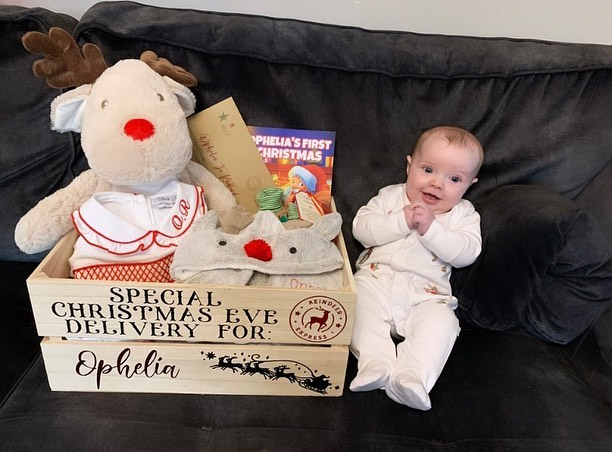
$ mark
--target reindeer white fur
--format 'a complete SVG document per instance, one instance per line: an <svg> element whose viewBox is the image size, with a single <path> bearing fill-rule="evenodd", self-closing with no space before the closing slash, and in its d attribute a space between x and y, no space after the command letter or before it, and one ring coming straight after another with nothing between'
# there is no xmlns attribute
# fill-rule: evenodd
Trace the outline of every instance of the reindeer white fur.
<svg viewBox="0 0 612 452"><path fill-rule="evenodd" d="M145 52L140 60L123 60L108 69L96 45L86 44L81 53L70 35L63 30L55 28L50 31L49 36L39 33L28 33L23 37L24 46L31 52L45 55L46 59L37 61L33 67L35 75L47 78L48 83L55 87L80 86L57 97L51 104L51 120L53 129L60 132L72 131L81 133L81 144L91 169L76 177L71 184L42 200L18 222L15 232L15 240L19 248L26 253L36 253L50 248L64 235L72 229L71 213L98 191L114 191L150 195L173 179L203 187L208 207L222 211L231 210L237 203L226 186L203 167L191 161L192 145L186 119L195 110L195 97L185 84L195 84L195 78L187 72L150 52Z"/></svg>

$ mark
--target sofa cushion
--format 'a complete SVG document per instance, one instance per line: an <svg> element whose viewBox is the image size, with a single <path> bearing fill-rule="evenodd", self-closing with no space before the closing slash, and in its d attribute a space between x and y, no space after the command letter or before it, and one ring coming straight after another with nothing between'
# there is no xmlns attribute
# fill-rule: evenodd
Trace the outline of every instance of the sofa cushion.
<svg viewBox="0 0 612 452"><path fill-rule="evenodd" d="M41 199L69 183L77 173L85 167L85 160L78 146L78 136L53 132L50 128L50 103L61 91L48 87L45 81L36 78L31 71L32 63L41 56L29 54L22 45L21 38L27 31L38 31L46 33L51 26L58 26L71 31L77 23L74 18L39 8L26 8L14 6L0 6L0 34L2 41L0 48L0 79L4 88L0 91L0 187L0 260L38 261L43 255L26 255L17 248L14 241L14 229L18 219Z"/></svg>
<svg viewBox="0 0 612 452"><path fill-rule="evenodd" d="M336 131L336 154L332 190L338 209L345 219L343 230L353 263L361 250L350 234L351 220L360 206L366 203L382 186L405 181L405 157L423 129L449 123L470 129L482 142L487 155L478 182L470 190L468 198L475 201L500 186L510 184L537 184L547 186L573 199L612 159L611 139L612 93L608 83L612 73L612 46L580 45L500 38L457 37L367 30L292 20L163 8L127 2L99 2L85 13L74 32L79 43L93 42L101 46L109 65L122 58L134 58L147 48L194 73L200 82L193 89L199 111L232 95L247 125ZM603 203L612 204L612 190L599 190L596 194Z"/></svg>
<svg viewBox="0 0 612 452"><path fill-rule="evenodd" d="M606 238L594 218L572 201L546 188L539 186L512 185L498 188L475 205L482 218L483 251L475 263L467 268L454 270L453 283L459 302L458 316L470 324L502 331L519 325L542 339L558 343L567 343L587 328L612 302L612 252Z"/></svg>
<svg viewBox="0 0 612 452"><path fill-rule="evenodd" d="M584 208L594 215L602 226L603 230L607 237L609 245L612 246L612 211L611 204L605 194L611 192L609 187L612 180L612 160L607 165L597 176L593 178L581 193L574 199L578 205Z"/></svg>
<svg viewBox="0 0 612 452"><path fill-rule="evenodd" d="M0 408L0 436L6 451L132 451L318 451L418 451L441 452L536 451L540 452L607 451L612 440L612 417L608 406L592 397L592 390L575 372L573 366L561 357L557 347L524 334L490 332L466 328L458 339L443 372L430 394L434 408L426 413L393 402L381 391L353 393L347 387L356 372L356 359L349 357L343 397L291 397L248 395L238 396L224 395L104 393L49 391L42 357L35 362L8 400Z"/></svg>

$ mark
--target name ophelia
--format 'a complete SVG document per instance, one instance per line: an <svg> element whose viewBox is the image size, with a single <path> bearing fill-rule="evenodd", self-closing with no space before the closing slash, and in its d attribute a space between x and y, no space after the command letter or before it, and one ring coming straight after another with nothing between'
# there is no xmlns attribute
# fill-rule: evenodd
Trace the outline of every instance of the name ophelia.
<svg viewBox="0 0 612 452"><path fill-rule="evenodd" d="M95 374L96 376L96 387L100 390L101 384L102 376L114 373L127 379L131 379L135 376L143 376L147 378L152 378L162 375L166 375L173 379L178 377L180 371L175 364L168 364L162 363L163 359L155 349L150 350L143 362L128 363L131 353L131 348L124 348L117 356L117 358L110 363L98 358L94 352L90 350L84 350L79 353L75 371L77 375L86 377Z"/></svg>

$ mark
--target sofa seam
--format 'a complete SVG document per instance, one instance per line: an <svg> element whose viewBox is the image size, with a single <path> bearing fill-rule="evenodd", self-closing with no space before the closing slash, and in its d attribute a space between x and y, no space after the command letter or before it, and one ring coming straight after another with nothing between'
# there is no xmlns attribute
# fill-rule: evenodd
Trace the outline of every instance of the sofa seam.
<svg viewBox="0 0 612 452"><path fill-rule="evenodd" d="M27 8L22 11L17 12L12 15L2 19L0 22L5 23L12 23L17 22L22 24L26 24L30 22L33 22L40 26L41 29L47 31L55 25L43 16L48 10L40 7L33 7L31 8ZM60 13L54 13L55 15L67 20L73 19L75 28L78 22L77 19L69 15Z"/></svg>
<svg viewBox="0 0 612 452"><path fill-rule="evenodd" d="M91 22L85 25L79 22L74 30L74 34L77 39L85 33L91 30L101 30L113 37L118 37L164 45L180 47L184 49L208 55L243 57L260 60L270 64L287 65L292 65L339 71L350 73L371 73L384 75L394 78L404 78L450 80L506 79L508 80L528 76L575 74L602 71L612 71L612 63L603 65L594 65L572 68L545 68L507 72L495 72L476 74L463 73L457 74L439 74L399 72L393 72L376 67L366 66L343 67L327 63L308 63L303 61L290 59L275 59L268 57L263 53L241 52L234 49L206 49L190 43L185 43L153 35L143 36L136 34L117 33L102 23Z"/></svg>

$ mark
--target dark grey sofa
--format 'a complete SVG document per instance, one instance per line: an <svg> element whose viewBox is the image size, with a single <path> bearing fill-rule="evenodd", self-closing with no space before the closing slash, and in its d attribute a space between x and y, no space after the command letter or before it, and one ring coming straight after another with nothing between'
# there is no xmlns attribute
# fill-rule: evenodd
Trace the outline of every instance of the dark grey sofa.
<svg viewBox="0 0 612 452"><path fill-rule="evenodd" d="M166 450L195 451L255 450L612 451L612 47L509 39L491 39L374 31L271 18L151 7L128 2L98 4L85 13L81 21L43 9L0 6L0 75L2 79L0 121L0 307L0 451ZM13 230L18 219L40 199L68 183L87 166L76 134L59 134L49 130L49 104L58 93L30 73L34 57L23 50L20 39L27 30L47 31L53 25L71 30L79 43L94 42L102 48L108 63L136 57L149 48L196 74L198 111L232 95L248 125L337 131L333 190L352 262L361 250L349 231L353 214L382 186L405 179L405 158L420 131L435 125L454 124L470 129L484 144L485 160L480 179L467 194L482 215L483 253L472 266L453 272L453 288L460 302L461 334L443 373L431 394L433 410L424 413L396 404L381 391L352 394L347 388L341 398L51 392L47 383L25 281L43 255L23 255L13 244ZM355 374L356 362L350 357L346 385Z"/></svg>

